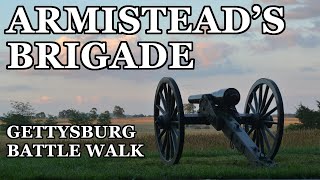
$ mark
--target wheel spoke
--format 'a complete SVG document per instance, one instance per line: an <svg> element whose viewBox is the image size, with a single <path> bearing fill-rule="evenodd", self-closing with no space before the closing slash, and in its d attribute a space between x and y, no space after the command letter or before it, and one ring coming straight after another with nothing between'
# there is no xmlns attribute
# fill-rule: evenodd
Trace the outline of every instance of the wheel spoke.
<svg viewBox="0 0 320 180"><path fill-rule="evenodd" d="M166 105L168 100L168 95L167 84L164 84L164 88L163 88L166 101Z"/></svg>
<svg viewBox="0 0 320 180"><path fill-rule="evenodd" d="M170 136L169 138L170 134L169 136L169 131L167 131L166 134L168 141L167 139L166 148L166 159L169 160L170 152Z"/></svg>
<svg viewBox="0 0 320 180"><path fill-rule="evenodd" d="M274 108L264 115L263 116L262 118L264 119L265 118L271 115L271 114L277 110L277 107L274 107Z"/></svg>
<svg viewBox="0 0 320 180"><path fill-rule="evenodd" d="M265 129L271 137L275 140L276 138L272 132L271 132L269 128L265 127L264 126Z"/></svg>
<svg viewBox="0 0 320 180"><path fill-rule="evenodd" d="M174 152L173 156L175 154L177 147L177 142L175 137L173 136L175 136L174 131L175 130L171 130L171 139L173 147L173 154Z"/></svg>
<svg viewBox="0 0 320 180"><path fill-rule="evenodd" d="M164 140L162 144L161 151L164 155L165 154L165 150L167 145L167 139L168 141L167 137L167 133L165 133L165 135Z"/></svg>
<svg viewBox="0 0 320 180"><path fill-rule="evenodd" d="M172 114L174 110L175 103L175 99L172 91L171 90L170 88L169 90L169 99L168 103L169 101L168 106L168 114L172 115Z"/></svg>
<svg viewBox="0 0 320 180"><path fill-rule="evenodd" d="M166 105L167 103L162 93L163 92L158 93L160 94L160 97L163 105L166 111L167 111L167 106ZM160 104L159 103L159 105L160 105Z"/></svg>
<svg viewBox="0 0 320 180"><path fill-rule="evenodd" d="M177 113L177 107L176 105L173 111L173 113L172 113L170 118L173 119L174 117Z"/></svg>
<svg viewBox="0 0 320 180"><path fill-rule="evenodd" d="M256 132L258 131L255 130L253 134L253 138L252 139L255 144L256 136L257 135Z"/></svg>
<svg viewBox="0 0 320 180"><path fill-rule="evenodd" d="M250 102L249 104L248 104L250 109L251 109L253 113L256 113L256 111Z"/></svg>
<svg viewBox="0 0 320 180"><path fill-rule="evenodd" d="M260 85L259 86L259 107L257 108L258 112L261 107L262 105L262 94L263 88L263 84L262 84Z"/></svg>
<svg viewBox="0 0 320 180"><path fill-rule="evenodd" d="M156 106L160 111L162 114L165 114L165 110L159 105L156 105Z"/></svg>
<svg viewBox="0 0 320 180"><path fill-rule="evenodd" d="M161 133L158 135L158 139L161 140L162 136L165 134L166 130L164 128Z"/></svg>
<svg viewBox="0 0 320 180"><path fill-rule="evenodd" d="M168 113L171 114L172 108L171 110L171 105L173 100L172 97L172 96L171 92L172 94L170 86L168 84L167 95L167 99L168 97L167 101Z"/></svg>
<svg viewBox="0 0 320 180"><path fill-rule="evenodd" d="M171 133L172 132L168 131L168 137L169 141L168 142L168 146L170 147L168 153L168 158L169 160L172 156L171 157L172 151L172 145L171 147L172 143L171 138Z"/></svg>
<svg viewBox="0 0 320 180"><path fill-rule="evenodd" d="M178 135L177 129L173 128L170 130L172 130L174 135L175 135L175 139L176 138L180 137Z"/></svg>
<svg viewBox="0 0 320 180"><path fill-rule="evenodd" d="M262 115L265 114L269 107L274 97L274 94L272 94L269 99L267 103L264 107L262 111L261 112Z"/></svg>
<svg viewBox="0 0 320 180"><path fill-rule="evenodd" d="M261 130L261 134L262 134L264 140L267 147L269 153L271 151L270 144L268 140L267 136L264 130Z"/></svg>
<svg viewBox="0 0 320 180"><path fill-rule="evenodd" d="M246 133L249 135L253 132L254 128L252 128Z"/></svg>
<svg viewBox="0 0 320 180"><path fill-rule="evenodd" d="M260 146L259 142L260 140L260 134L258 128L256 131L256 144L259 149Z"/></svg>
<svg viewBox="0 0 320 180"><path fill-rule="evenodd" d="M261 151L264 155L265 154L264 147L264 143L261 131L259 128L259 138L260 136L259 140L261 147Z"/></svg>
<svg viewBox="0 0 320 180"><path fill-rule="evenodd" d="M170 158L172 158L174 153L174 149L173 144L172 134L170 130L169 132L170 146Z"/></svg>
<svg viewBox="0 0 320 180"><path fill-rule="evenodd" d="M269 88L269 86L266 86L266 87L263 98L261 106L259 109L259 112L261 112L265 105L267 99Z"/></svg>
<svg viewBox="0 0 320 180"><path fill-rule="evenodd" d="M255 105L255 109L258 109L258 105L256 92L251 92L253 93L253 97Z"/></svg>
<svg viewBox="0 0 320 180"><path fill-rule="evenodd" d="M165 86L163 88L165 95L166 97L168 92L167 89L167 84L162 85Z"/></svg>
<svg viewBox="0 0 320 180"><path fill-rule="evenodd" d="M176 106L175 97L174 99L174 94L172 94L171 98L172 96L172 100L170 108L171 112L170 111L171 115L175 112L174 111Z"/></svg>

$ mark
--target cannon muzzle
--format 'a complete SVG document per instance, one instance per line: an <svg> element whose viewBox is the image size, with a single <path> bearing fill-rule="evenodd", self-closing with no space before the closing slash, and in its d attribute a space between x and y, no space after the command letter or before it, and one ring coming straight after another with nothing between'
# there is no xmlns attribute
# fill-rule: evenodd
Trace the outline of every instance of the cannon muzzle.
<svg viewBox="0 0 320 180"><path fill-rule="evenodd" d="M222 89L218 91L214 92L210 94L206 94L192 95L188 98L189 103L199 104L201 99L204 95L208 95L212 97L215 104L222 106L234 106L238 104L240 100L240 95L239 91L234 88L229 88L225 89Z"/></svg>

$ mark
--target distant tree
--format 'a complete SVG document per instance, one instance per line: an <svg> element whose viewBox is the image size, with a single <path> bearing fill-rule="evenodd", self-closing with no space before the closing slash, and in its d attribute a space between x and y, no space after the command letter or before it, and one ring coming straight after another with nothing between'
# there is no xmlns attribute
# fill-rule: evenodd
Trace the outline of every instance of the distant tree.
<svg viewBox="0 0 320 180"><path fill-rule="evenodd" d="M61 118L71 118L72 115L74 110L72 109L67 109L69 110L64 110L60 111L58 117Z"/></svg>
<svg viewBox="0 0 320 180"><path fill-rule="evenodd" d="M194 104L190 103L182 105L184 106L184 112L188 114L195 113L195 110L196 106Z"/></svg>
<svg viewBox="0 0 320 180"><path fill-rule="evenodd" d="M123 108L119 106L116 105L114 108L113 113L114 116L119 118L124 117L125 117L124 112L125 112Z"/></svg>
<svg viewBox="0 0 320 180"><path fill-rule="evenodd" d="M35 113L34 114L34 109L30 103L28 102L24 103L24 102L13 101L9 104L11 104L12 110L11 109L8 113L4 114L4 116L2 119L2 121L6 124L3 126L7 127L11 125L31 125L32 123L32 118Z"/></svg>
<svg viewBox="0 0 320 180"><path fill-rule="evenodd" d="M58 115L59 118L66 118L66 112L67 111L63 110L59 112Z"/></svg>
<svg viewBox="0 0 320 180"><path fill-rule="evenodd" d="M89 113L89 115L90 119L95 120L98 118L97 109L98 108L92 108Z"/></svg>
<svg viewBox="0 0 320 180"><path fill-rule="evenodd" d="M46 118L46 114L44 112L40 112L40 113L35 114L35 118L43 119Z"/></svg>
<svg viewBox="0 0 320 180"><path fill-rule="evenodd" d="M71 110L70 114L71 113L70 117L68 118L70 123L72 124L79 125L88 125L92 124L92 120L89 116L89 113L87 113L81 112L73 109L69 109Z"/></svg>
<svg viewBox="0 0 320 180"><path fill-rule="evenodd" d="M133 117L147 117L143 114L135 114L133 115L131 116Z"/></svg>
<svg viewBox="0 0 320 180"><path fill-rule="evenodd" d="M111 124L111 119L110 112L108 111L106 111L102 113L98 116L98 123L102 125L106 125Z"/></svg>
<svg viewBox="0 0 320 180"><path fill-rule="evenodd" d="M9 110L8 114L19 114L19 115L32 117L35 113L35 111L31 104L28 102L24 103L24 102L15 101L11 101L11 103L10 103L12 108L14 109L10 111Z"/></svg>

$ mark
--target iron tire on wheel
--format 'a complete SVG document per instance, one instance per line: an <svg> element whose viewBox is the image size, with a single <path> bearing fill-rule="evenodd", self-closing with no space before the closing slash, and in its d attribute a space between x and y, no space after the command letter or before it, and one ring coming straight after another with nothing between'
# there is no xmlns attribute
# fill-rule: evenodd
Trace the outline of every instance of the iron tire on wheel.
<svg viewBox="0 0 320 180"><path fill-rule="evenodd" d="M179 162L183 149L185 128L183 106L180 92L176 83L171 77L165 77L160 80L155 94L154 107L154 125L156 141L157 147L160 154L160 158L167 164L171 165Z"/></svg>
<svg viewBox="0 0 320 180"><path fill-rule="evenodd" d="M262 78L256 81L251 88L248 94L245 106L245 113L247 114L251 113L256 114L260 122L258 122L259 126L244 124L245 129L248 134L256 144L261 152L267 157L273 160L279 149L282 139L283 135L284 121L284 114L283 103L281 95L276 83L269 79ZM269 92L271 89L271 95ZM275 118L276 116L276 122Z"/></svg>

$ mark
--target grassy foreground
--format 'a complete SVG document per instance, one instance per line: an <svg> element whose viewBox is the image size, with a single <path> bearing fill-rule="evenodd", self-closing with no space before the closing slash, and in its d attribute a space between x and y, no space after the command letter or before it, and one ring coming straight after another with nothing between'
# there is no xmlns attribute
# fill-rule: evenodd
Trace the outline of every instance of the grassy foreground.
<svg viewBox="0 0 320 180"><path fill-rule="evenodd" d="M180 164L173 166L167 166L162 164L158 157L158 153L147 153L145 158L141 159L114 159L92 158L84 157L77 159L48 158L36 159L8 159L2 156L0 167L1 171L0 176L5 179L28 178L58 178L77 179L81 178L98 179L107 178L111 179L118 178L142 178L146 179L155 178L249 178L320 178L320 147L310 147L308 148L299 148L283 149L278 155L277 160L278 164L277 167L270 168L254 167L248 164L246 159L235 151L223 149L215 150L189 151L185 152L181 160Z"/></svg>
<svg viewBox="0 0 320 180"><path fill-rule="evenodd" d="M290 131L286 132L279 152L275 159L278 164L276 167L269 168L263 167L254 167L248 163L245 157L236 151L229 148L229 142L222 134L216 133L200 133L194 132L187 134L185 141L185 146L183 154L179 164L174 166L167 166L162 163L157 152L155 150L153 134L150 133L138 135L135 141L145 143L146 146L143 151L147 157L139 159L115 158L91 158L84 156L80 158L14 158L10 159L5 157L6 147L5 143L12 140L8 140L4 136L0 136L0 175L1 179L8 179L45 178L50 179L54 178L59 179L63 178L68 179L114 179L121 178L130 179L134 178L143 179L149 179L202 178L308 178L320 178L320 130L306 130L304 131ZM58 143L62 140L53 140L49 143ZM13 141L19 143L26 143L24 142ZM84 143L83 141L78 143Z"/></svg>

